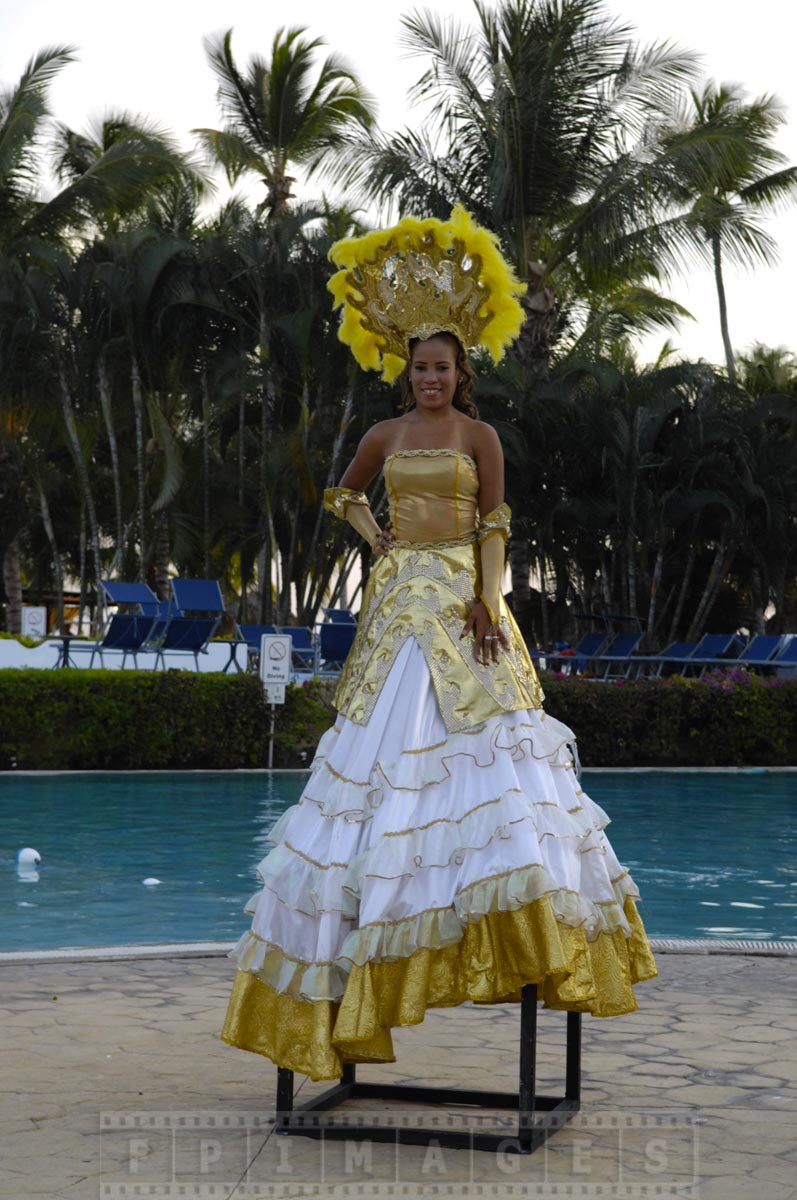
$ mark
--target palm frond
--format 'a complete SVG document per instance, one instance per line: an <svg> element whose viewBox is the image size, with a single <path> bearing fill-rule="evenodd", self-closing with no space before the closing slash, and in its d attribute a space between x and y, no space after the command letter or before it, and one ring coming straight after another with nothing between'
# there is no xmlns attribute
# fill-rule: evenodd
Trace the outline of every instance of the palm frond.
<svg viewBox="0 0 797 1200"><path fill-rule="evenodd" d="M192 130L209 159L219 164L224 171L229 184L234 185L245 171L253 171L269 178L270 174L267 164L262 157L248 140L229 130L218 130L200 127Z"/></svg>
<svg viewBox="0 0 797 1200"><path fill-rule="evenodd" d="M779 171L755 180L741 188L739 194L742 199L756 205L765 205L775 210L782 206L793 203L797 198L797 166L790 166Z"/></svg>
<svg viewBox="0 0 797 1200"><path fill-rule="evenodd" d="M3 195L3 207L9 207L9 202L23 197L36 177L38 166L35 156L36 141L42 121L48 115L47 91L51 82L64 67L75 60L76 51L74 47L64 45L43 49L28 62L16 86L0 91L0 191Z"/></svg>

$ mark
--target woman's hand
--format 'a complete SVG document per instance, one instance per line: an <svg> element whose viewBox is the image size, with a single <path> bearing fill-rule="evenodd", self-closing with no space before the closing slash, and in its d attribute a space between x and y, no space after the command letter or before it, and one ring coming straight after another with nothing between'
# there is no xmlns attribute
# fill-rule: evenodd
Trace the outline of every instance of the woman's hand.
<svg viewBox="0 0 797 1200"><path fill-rule="evenodd" d="M460 636L460 640L473 630L474 637L473 655L475 660L485 666L490 662L497 663L499 658L499 647L505 650L509 650L509 643L505 634L497 624L492 623L485 607L481 601L477 601L474 606L464 626Z"/></svg>
<svg viewBox="0 0 797 1200"><path fill-rule="evenodd" d="M392 522L388 521L383 529L375 540L372 546L373 552L384 556L388 555L392 549L395 539Z"/></svg>

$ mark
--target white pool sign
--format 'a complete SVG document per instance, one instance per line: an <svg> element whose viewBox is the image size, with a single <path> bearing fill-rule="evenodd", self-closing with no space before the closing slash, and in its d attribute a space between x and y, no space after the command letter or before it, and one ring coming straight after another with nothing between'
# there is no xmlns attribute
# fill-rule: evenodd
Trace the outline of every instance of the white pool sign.
<svg viewBox="0 0 797 1200"><path fill-rule="evenodd" d="M283 704L285 700L285 685L290 681L292 656L292 639L289 635L265 634L261 637L259 674L265 689L267 702L271 704Z"/></svg>
<svg viewBox="0 0 797 1200"><path fill-rule="evenodd" d="M37 638L44 638L47 633L47 606L34 606L22 605L22 622L21 631L22 635Z"/></svg>

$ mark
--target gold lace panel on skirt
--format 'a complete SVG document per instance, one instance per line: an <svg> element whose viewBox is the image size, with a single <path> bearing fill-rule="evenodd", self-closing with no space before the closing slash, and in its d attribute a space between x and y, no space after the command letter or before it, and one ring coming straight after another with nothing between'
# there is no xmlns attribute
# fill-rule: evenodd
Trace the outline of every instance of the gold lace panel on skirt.
<svg viewBox="0 0 797 1200"><path fill-rule="evenodd" d="M484 666L474 660L472 634L461 640L462 628L481 589L479 549L474 542L442 547L397 547L373 564L364 592L358 630L334 696L335 708L355 723L366 724L395 659L409 637L415 637L423 652L443 719L449 732L460 731L501 712L541 708L544 696L524 642L509 610L501 602L501 625L509 642L510 650L501 652L498 663Z"/></svg>

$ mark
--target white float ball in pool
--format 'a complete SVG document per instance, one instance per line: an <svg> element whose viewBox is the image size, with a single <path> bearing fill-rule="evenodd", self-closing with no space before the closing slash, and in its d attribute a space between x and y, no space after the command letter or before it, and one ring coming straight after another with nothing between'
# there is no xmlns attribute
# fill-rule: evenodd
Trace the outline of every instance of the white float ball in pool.
<svg viewBox="0 0 797 1200"><path fill-rule="evenodd" d="M29 847L26 847L18 851L17 858L18 865L34 865L41 862L41 856L37 850Z"/></svg>

